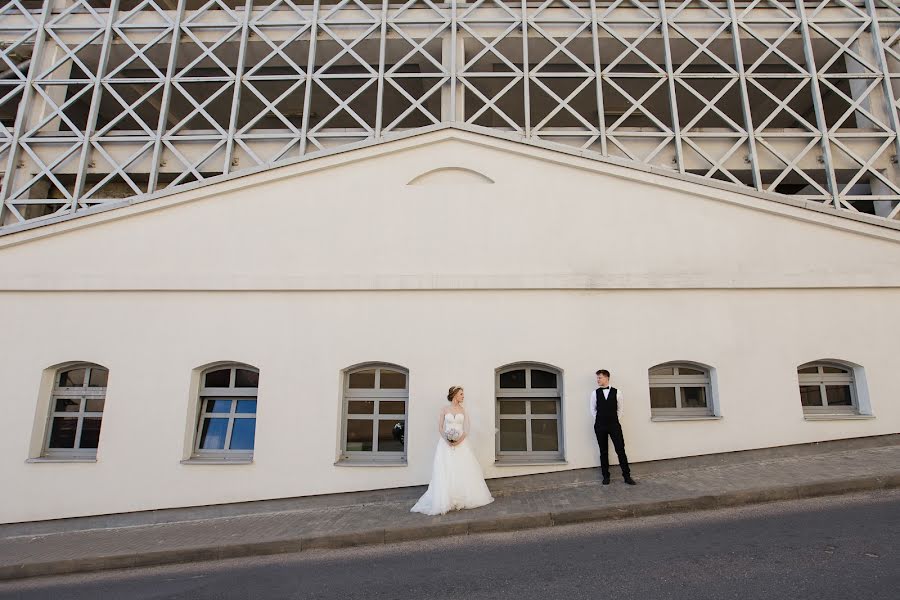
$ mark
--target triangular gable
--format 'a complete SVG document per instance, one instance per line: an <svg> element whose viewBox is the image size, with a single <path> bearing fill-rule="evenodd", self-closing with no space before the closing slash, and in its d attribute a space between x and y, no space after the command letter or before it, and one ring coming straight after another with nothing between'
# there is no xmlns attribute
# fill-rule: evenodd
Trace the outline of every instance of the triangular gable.
<svg viewBox="0 0 900 600"><path fill-rule="evenodd" d="M264 171L0 238L0 290L96 289L155 290L547 289L900 287L900 231L845 218L827 212L676 178L465 131L444 129Z"/></svg>
<svg viewBox="0 0 900 600"><path fill-rule="evenodd" d="M734 195L763 200L779 205L804 208L821 214L900 231L900 222L845 210L838 210L815 201L756 190L714 179L709 179L691 174L683 174L646 164L600 155L596 153L528 139L489 128L459 123L446 123L390 135L378 140L367 140L330 150L313 153L298 159L281 162L277 165L249 169L143 195L100 203L78 212L42 218L0 228L0 247L20 242L2 239L19 233L148 203L156 203L158 207L145 207L145 211L219 193L224 183L231 190L234 184L252 186L262 177L284 177L287 170L297 174L367 158L382 153L391 153L408 147L429 144L441 139L468 139L474 142L502 147L508 151L532 154L540 149L545 159L554 160L551 154L559 154L555 159L578 167L605 171L604 167L613 166L617 176L640 180L650 173L670 178L672 187L683 188L683 182L694 184L698 194L729 201ZM852 231L875 231L870 229L847 225ZM711 190L725 190L735 193L728 195L717 194ZM768 207L776 212L793 215L793 211L779 211L777 207ZM765 203L751 203L757 208L765 210ZM81 225L105 220L91 220ZM576 164L571 157L581 159ZM68 229L53 228L53 232ZM515 149L509 142L521 147Z"/></svg>

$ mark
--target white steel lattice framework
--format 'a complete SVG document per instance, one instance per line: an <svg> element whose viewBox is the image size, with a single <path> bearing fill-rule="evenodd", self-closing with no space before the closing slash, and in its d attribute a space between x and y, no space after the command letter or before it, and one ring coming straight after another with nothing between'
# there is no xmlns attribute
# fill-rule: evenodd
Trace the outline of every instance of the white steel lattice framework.
<svg viewBox="0 0 900 600"><path fill-rule="evenodd" d="M814 199L843 210L900 219L900 172L897 165L900 100L900 5L891 0L720 0L456 1L258 0L0 0L0 168L3 172L0 225L5 226L85 209L93 205L296 158L439 123L463 123L497 129L535 140L768 191Z"/></svg>

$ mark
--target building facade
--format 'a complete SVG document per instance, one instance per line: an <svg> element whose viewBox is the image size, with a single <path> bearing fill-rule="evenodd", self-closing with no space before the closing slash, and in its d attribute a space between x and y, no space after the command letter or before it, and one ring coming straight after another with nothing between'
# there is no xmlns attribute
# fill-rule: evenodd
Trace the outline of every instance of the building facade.
<svg viewBox="0 0 900 600"><path fill-rule="evenodd" d="M0 306L6 316L0 350L3 407L0 464L9 490L0 521L13 522L416 485L428 482L439 410L449 385L465 385L476 453L489 478L595 466L600 462L587 405L597 368L607 368L623 394L625 435L631 460L640 461L900 432L900 323L900 181L896 169L898 91L893 85L900 14L891 2L583 2L505 3L207 2L8 2L0 7L0 163L3 174L0 240Z"/></svg>

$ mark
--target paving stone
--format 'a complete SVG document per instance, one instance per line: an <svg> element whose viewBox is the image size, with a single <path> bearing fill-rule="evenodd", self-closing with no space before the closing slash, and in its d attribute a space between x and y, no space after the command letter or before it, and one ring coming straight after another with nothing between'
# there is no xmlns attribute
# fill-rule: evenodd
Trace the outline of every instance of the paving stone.
<svg viewBox="0 0 900 600"><path fill-rule="evenodd" d="M886 436L871 448L857 441L844 447L825 444L804 447L792 455L788 449L759 453L753 461L744 453L706 458L677 459L632 466L638 486L627 486L615 476L611 485L602 486L596 468L488 481L496 500L486 507L429 517L408 511L425 488L407 488L212 507L24 524L0 525L0 579L4 579L298 551L410 540L696 510L900 486L900 436Z"/></svg>

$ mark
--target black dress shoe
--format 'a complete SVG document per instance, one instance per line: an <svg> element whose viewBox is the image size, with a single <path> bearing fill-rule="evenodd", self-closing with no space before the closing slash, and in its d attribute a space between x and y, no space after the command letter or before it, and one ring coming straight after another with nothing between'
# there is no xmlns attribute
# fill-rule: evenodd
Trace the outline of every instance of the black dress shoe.
<svg viewBox="0 0 900 600"><path fill-rule="evenodd" d="M636 485L636 482L629 476L628 476L624 478L624 480L625 484L632 485Z"/></svg>
<svg viewBox="0 0 900 600"><path fill-rule="evenodd" d="M602 484L605 485L609 485L610 483L610 478L608 477L604 477L602 480Z"/></svg>

